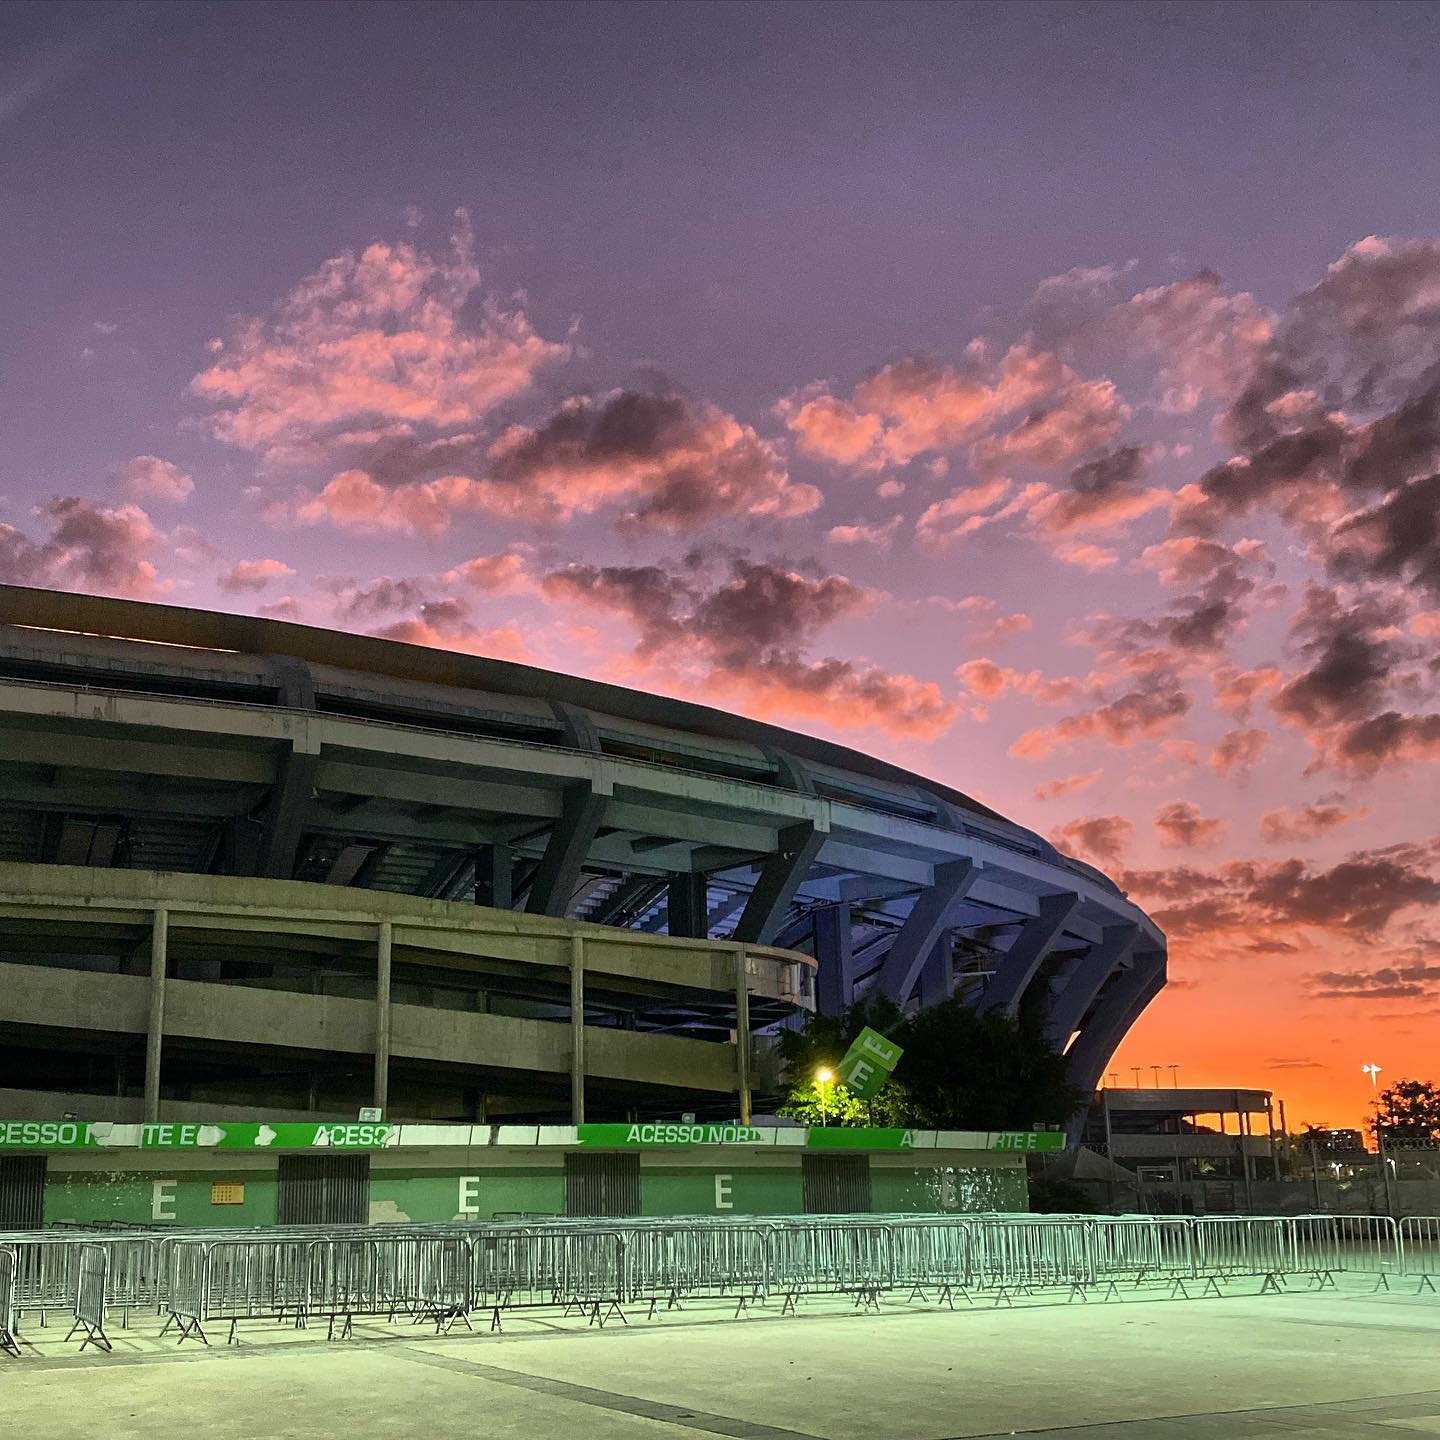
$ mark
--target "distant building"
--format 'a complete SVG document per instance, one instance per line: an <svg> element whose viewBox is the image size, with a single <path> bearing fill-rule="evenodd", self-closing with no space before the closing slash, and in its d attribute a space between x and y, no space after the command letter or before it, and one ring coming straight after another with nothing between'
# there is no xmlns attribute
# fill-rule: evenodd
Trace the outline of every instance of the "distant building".
<svg viewBox="0 0 1440 1440"><path fill-rule="evenodd" d="M1193 1180L1206 1182L1206 1210L1227 1210L1248 1196L1255 1181L1279 1178L1279 1170L1271 1091L1246 1089L1178 1087L1174 1088L1108 1088L1096 1092L1081 1135L1084 1145L1109 1159L1113 1166L1134 1175L1136 1188L1157 1209L1188 1208L1181 1198Z"/></svg>

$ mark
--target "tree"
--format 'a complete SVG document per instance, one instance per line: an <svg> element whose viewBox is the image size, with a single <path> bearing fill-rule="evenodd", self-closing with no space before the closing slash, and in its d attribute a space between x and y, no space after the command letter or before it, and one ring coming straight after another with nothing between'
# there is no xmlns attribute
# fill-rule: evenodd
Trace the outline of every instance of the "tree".
<svg viewBox="0 0 1440 1440"><path fill-rule="evenodd" d="M905 1018L900 1010L884 996L859 1001L837 1016L812 1014L802 1032L784 1031L779 1047L788 1092L777 1112L807 1125L880 1126L907 1126L903 1087L891 1078L870 1103L861 1100L836 1078L824 1083L817 1078L821 1070L835 1074L849 1046L866 1026L904 1045Z"/></svg>
<svg viewBox="0 0 1440 1440"><path fill-rule="evenodd" d="M1017 1019L995 1011L980 1016L957 996L906 1018L890 1000L878 996L857 1003L839 1016L811 1016L804 1030L783 1035L780 1048L789 1090L779 1113L810 1123L822 1123L818 1070L834 1070L855 1037L868 1025L905 1050L894 1075L868 1106L835 1081L824 1086L824 1123L985 1130L1028 1128L1032 1123L1063 1124L1088 1098L1068 1081L1066 1062L1046 1037L1043 1016L1036 1012Z"/></svg>
<svg viewBox="0 0 1440 1440"><path fill-rule="evenodd" d="M1378 1141L1381 1130L1386 1144L1395 1145L1409 1141L1430 1142L1440 1141L1440 1083L1402 1080L1382 1091L1373 1106L1374 1114L1367 1126L1371 1136Z"/></svg>

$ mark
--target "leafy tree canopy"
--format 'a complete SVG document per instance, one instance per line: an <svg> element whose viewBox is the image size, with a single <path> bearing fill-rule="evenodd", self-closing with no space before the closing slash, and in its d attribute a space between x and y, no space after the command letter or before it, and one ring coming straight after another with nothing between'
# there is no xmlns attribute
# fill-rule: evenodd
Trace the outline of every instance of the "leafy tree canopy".
<svg viewBox="0 0 1440 1440"><path fill-rule="evenodd" d="M1408 1140L1430 1142L1440 1141L1440 1084L1413 1080L1402 1080L1381 1092L1373 1107L1375 1112L1368 1127L1373 1139L1379 1129L1383 1131L1385 1141L1391 1145Z"/></svg>
<svg viewBox="0 0 1440 1440"><path fill-rule="evenodd" d="M1045 1034L1043 1016L1032 1014L1016 1019L994 1011L980 1016L957 996L908 1018L885 997L866 998L838 1016L811 1016L802 1032L784 1033L779 1047L789 1090L779 1112L808 1124L910 1126L929 1128L994 1130L1028 1128L1034 1123L1063 1124L1089 1097L1068 1082L1064 1057L1055 1050ZM868 1106L837 1081L822 1083L816 1077L821 1070L836 1071L845 1051L866 1025L899 1044L905 1050L894 1075Z"/></svg>

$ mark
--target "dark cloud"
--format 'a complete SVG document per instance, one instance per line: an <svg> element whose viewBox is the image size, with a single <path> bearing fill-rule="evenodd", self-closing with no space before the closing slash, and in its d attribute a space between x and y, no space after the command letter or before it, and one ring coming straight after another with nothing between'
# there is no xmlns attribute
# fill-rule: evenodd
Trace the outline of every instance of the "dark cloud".
<svg viewBox="0 0 1440 1440"><path fill-rule="evenodd" d="M819 494L812 486L791 484L775 447L715 407L699 403L666 388L650 392L622 391L599 403L583 397L570 400L534 430L512 429L490 448L485 478L495 486L534 495L538 504L563 512L589 510L607 502L631 506L621 522L629 528L689 531L716 517L731 515L768 515L781 518L807 513L819 506Z"/></svg>
<svg viewBox="0 0 1440 1440"><path fill-rule="evenodd" d="M1121 861L1133 835L1134 827L1130 821L1118 815L1088 817L1071 821L1052 830L1047 838L1059 849L1079 857L1117 864Z"/></svg>
<svg viewBox="0 0 1440 1440"><path fill-rule="evenodd" d="M1018 737L1008 752L1021 758L1042 759L1061 747L1089 738L1100 738L1121 749L1144 740L1159 738L1175 727L1189 711L1193 703L1190 694L1173 674L1160 671L1145 676L1132 688L1090 710L1066 716L1053 725L1033 729Z"/></svg>
<svg viewBox="0 0 1440 1440"><path fill-rule="evenodd" d="M779 562L754 560L739 551L720 556L690 554L680 565L608 566L572 564L541 577L542 594L622 616L636 628L636 656L682 672L697 671L697 682L706 689L738 693L754 706L822 717L839 726L871 725L901 734L936 735L948 727L958 710L935 685L860 662L808 655L821 630L867 603L870 593L841 576L808 572Z"/></svg>
<svg viewBox="0 0 1440 1440"><path fill-rule="evenodd" d="M1147 449L1138 445L1127 445L1110 451L1072 470L1070 480L1072 488L1080 494L1102 494L1121 488L1134 485L1144 478L1147 468Z"/></svg>
<svg viewBox="0 0 1440 1440"><path fill-rule="evenodd" d="M1313 584L1307 587L1305 600L1291 623L1291 632L1308 666L1280 687L1269 703L1282 718L1313 731L1373 714L1383 703L1394 667L1406 656L1403 647L1389 633L1404 620L1405 606L1398 597L1369 595L1347 604L1335 590Z"/></svg>
<svg viewBox="0 0 1440 1440"><path fill-rule="evenodd" d="M1260 830L1263 838L1270 843L1288 843L1314 839L1368 813L1364 808L1348 809L1339 804L1319 802L1285 810L1275 810L1264 813L1260 819Z"/></svg>
<svg viewBox="0 0 1440 1440"><path fill-rule="evenodd" d="M0 582L131 596L150 596L157 588L157 575L152 559L161 538L145 511L134 505L104 507L85 497L55 497L36 512L51 522L49 537L38 543L10 525L0 525Z"/></svg>
<svg viewBox="0 0 1440 1440"><path fill-rule="evenodd" d="M1427 999L1440 994L1440 965L1422 961L1367 969L1319 970L1308 977L1308 986L1314 998L1364 1000Z"/></svg>
<svg viewBox="0 0 1440 1440"><path fill-rule="evenodd" d="M1440 474L1432 474L1395 490L1376 506L1347 517L1334 528L1327 546L1327 562L1333 574L1345 580L1358 581L1388 579L1415 586L1440 597Z"/></svg>
<svg viewBox="0 0 1440 1440"><path fill-rule="evenodd" d="M1161 807L1154 818L1154 826L1161 845L1167 848L1206 848L1218 842L1223 836L1227 827L1223 820L1204 817L1193 803L1186 801L1175 801Z"/></svg>
<svg viewBox="0 0 1440 1440"><path fill-rule="evenodd" d="M1273 862L1240 860L1207 871L1190 866L1148 871L1125 871L1116 877L1124 890L1153 905L1152 916L1170 935L1212 939L1221 931L1241 932L1249 942L1263 937L1264 927L1277 927L1284 940L1286 927L1314 927L1341 933L1379 934L1398 914L1411 907L1440 905L1440 882L1433 877L1440 845L1396 845L1384 850L1356 852L1329 868L1316 870L1300 859Z"/></svg>

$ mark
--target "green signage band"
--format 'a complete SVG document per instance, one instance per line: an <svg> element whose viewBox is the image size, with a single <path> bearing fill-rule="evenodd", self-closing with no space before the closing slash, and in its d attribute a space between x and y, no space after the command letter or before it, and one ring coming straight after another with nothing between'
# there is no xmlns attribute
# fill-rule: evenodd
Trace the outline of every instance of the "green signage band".
<svg viewBox="0 0 1440 1440"><path fill-rule="evenodd" d="M1017 1152L1063 1151L1066 1137L1058 1131L950 1132L893 1128L826 1126L812 1128L748 1126L734 1122L700 1123L683 1122L623 1123L545 1127L404 1125L373 1122L184 1122L145 1124L67 1120L0 1120L0 1151L101 1151L105 1150L274 1152L492 1146L563 1147L585 1146L615 1149L704 1147L794 1147L875 1151L959 1149Z"/></svg>
<svg viewBox="0 0 1440 1440"><path fill-rule="evenodd" d="M769 1144L771 1140L769 1133L759 1127L745 1126L734 1123L706 1124L661 1122L644 1124L586 1124L576 1127L578 1142L582 1145L614 1148L638 1146L749 1145Z"/></svg>
<svg viewBox="0 0 1440 1440"><path fill-rule="evenodd" d="M134 1148L153 1150L374 1149L398 1142L398 1126L369 1123L198 1123L128 1124L69 1121L0 1121L0 1149L79 1149Z"/></svg>

